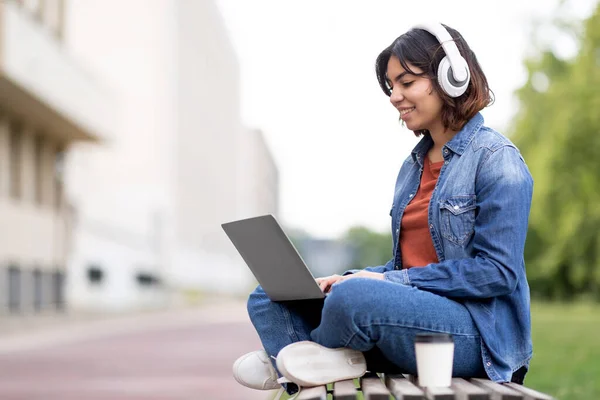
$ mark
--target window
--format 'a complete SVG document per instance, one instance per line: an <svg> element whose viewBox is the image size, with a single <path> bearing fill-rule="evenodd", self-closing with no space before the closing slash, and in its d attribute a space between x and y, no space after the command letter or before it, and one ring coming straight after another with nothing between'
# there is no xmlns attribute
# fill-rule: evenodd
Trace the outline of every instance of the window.
<svg viewBox="0 0 600 400"><path fill-rule="evenodd" d="M62 205L63 187L63 180L65 157L65 153L63 147L57 148L55 153L54 172L54 196L55 194L54 202L55 209L59 211Z"/></svg>
<svg viewBox="0 0 600 400"><path fill-rule="evenodd" d="M56 309L61 310L64 308L64 273L60 271L55 271L53 274L53 301L56 307Z"/></svg>
<svg viewBox="0 0 600 400"><path fill-rule="evenodd" d="M42 274L39 269L35 269L33 272L33 306L35 311L39 311L42 309L43 295Z"/></svg>
<svg viewBox="0 0 600 400"><path fill-rule="evenodd" d="M88 280L90 284L97 285L101 284L104 278L104 272L101 267L97 266L98 265L93 265L88 268L87 273Z"/></svg>
<svg viewBox="0 0 600 400"><path fill-rule="evenodd" d="M15 266L8 267L8 308L10 312L16 312L20 311L21 307L21 272L19 268Z"/></svg>
<svg viewBox="0 0 600 400"><path fill-rule="evenodd" d="M15 199L21 199L21 175L22 153L21 155L22 147L22 141L21 128L15 124L10 124L9 147L9 175L10 183L9 188L11 197Z"/></svg>
<svg viewBox="0 0 600 400"><path fill-rule="evenodd" d="M44 157L43 147L44 145L44 139L41 135L37 135L34 139L34 200L36 204L41 205L43 202L44 180L44 163L43 165Z"/></svg>
<svg viewBox="0 0 600 400"><path fill-rule="evenodd" d="M141 286L153 286L161 284L159 278L154 275L150 273L148 273L140 272L136 274L136 279L137 283Z"/></svg>

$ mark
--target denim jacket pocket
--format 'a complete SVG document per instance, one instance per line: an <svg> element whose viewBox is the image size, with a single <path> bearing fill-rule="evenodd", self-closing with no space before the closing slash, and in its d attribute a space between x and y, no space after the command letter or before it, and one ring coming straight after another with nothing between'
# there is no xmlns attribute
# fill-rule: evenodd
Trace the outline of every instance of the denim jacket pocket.
<svg viewBox="0 0 600 400"><path fill-rule="evenodd" d="M474 230L476 202L476 195L459 195L450 197L440 202L441 233L444 238L458 245L464 245L466 241L470 238Z"/></svg>

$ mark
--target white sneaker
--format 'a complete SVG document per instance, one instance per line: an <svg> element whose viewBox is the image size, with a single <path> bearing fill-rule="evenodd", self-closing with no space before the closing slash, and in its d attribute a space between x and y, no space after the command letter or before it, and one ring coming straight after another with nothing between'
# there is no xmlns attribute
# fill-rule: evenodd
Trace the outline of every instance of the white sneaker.
<svg viewBox="0 0 600 400"><path fill-rule="evenodd" d="M366 360L361 352L347 348L330 349L310 341L302 341L293 343L283 348L277 356L276 363L278 371L288 380L302 387L310 387L323 385L333 382L362 377L366 372Z"/></svg>
<svg viewBox="0 0 600 400"><path fill-rule="evenodd" d="M271 390L281 388L281 386L277 381L278 377L276 372L271 363L267 354L263 349L245 354L236 360L233 366L233 375L237 382L244 386L255 389L262 390Z"/></svg>

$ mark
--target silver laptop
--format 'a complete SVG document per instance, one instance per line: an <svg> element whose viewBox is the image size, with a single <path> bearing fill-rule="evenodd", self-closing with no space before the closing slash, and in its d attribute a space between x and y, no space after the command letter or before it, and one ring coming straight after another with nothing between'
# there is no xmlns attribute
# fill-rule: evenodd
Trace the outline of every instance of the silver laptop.
<svg viewBox="0 0 600 400"><path fill-rule="evenodd" d="M325 295L316 282L313 276L294 246L272 214L225 223L221 225L224 230L268 296L273 301L280 301L322 299Z"/></svg>

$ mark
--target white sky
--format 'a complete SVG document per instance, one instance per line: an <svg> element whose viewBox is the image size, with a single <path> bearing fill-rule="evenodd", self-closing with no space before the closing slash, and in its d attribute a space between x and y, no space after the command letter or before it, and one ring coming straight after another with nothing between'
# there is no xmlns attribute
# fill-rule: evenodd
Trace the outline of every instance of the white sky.
<svg viewBox="0 0 600 400"><path fill-rule="evenodd" d="M280 218L286 225L303 229L319 237L336 237L353 225L361 224L380 231L389 229L389 214L395 180L399 167L417 141L413 134L399 125L397 113L379 88L374 72L374 61L379 52L413 25L424 20L438 20L460 31L476 54L496 97L496 103L482 112L488 125L504 133L516 107L512 94L526 79L522 61L529 44L531 21L544 18L555 11L558 0L509 0L495 1L457 0L410 1L390 0L354 0L218 0L240 62L243 120L248 126L262 129L279 168L280 176ZM595 0L570 0L560 13L587 17L595 4ZM573 52L573 47L566 39L554 42L566 56Z"/></svg>

